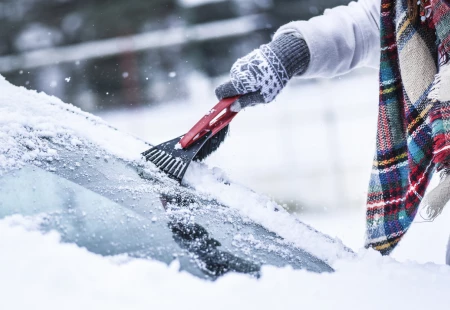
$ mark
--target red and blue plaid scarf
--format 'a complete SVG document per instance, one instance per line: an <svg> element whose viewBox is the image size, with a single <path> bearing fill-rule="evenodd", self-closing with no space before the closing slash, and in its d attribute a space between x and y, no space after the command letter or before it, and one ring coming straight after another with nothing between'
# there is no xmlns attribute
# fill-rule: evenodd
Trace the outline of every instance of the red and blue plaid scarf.
<svg viewBox="0 0 450 310"><path fill-rule="evenodd" d="M407 0L382 0L380 25L381 47L379 109L377 135L377 146L369 188L367 204L367 224L366 247L371 247L385 254L389 254L395 247L409 228L414 219L421 201L434 171L442 168L450 158L450 107L448 103L430 95L439 89L440 79L450 78L440 76L439 73L447 61L450 44L450 11L448 5L441 0L433 0L432 5L432 18L426 23L413 24L407 16Z"/></svg>

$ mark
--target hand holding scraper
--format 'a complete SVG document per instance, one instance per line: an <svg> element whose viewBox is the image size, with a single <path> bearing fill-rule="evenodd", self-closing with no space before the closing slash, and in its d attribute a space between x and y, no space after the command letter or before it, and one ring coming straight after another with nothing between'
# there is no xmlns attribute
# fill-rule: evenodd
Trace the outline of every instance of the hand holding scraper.
<svg viewBox="0 0 450 310"><path fill-rule="evenodd" d="M180 182L192 160L199 161L203 160L217 149L224 140L228 132L229 124L238 113L231 110L231 106L240 96L223 99L206 114L189 132L182 136L153 147L142 154L147 160L153 163L170 177Z"/></svg>

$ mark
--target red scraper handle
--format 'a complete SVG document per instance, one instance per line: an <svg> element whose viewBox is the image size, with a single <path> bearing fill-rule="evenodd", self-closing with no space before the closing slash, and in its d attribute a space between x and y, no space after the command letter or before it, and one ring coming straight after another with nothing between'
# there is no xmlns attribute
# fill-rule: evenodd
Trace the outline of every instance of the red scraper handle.
<svg viewBox="0 0 450 310"><path fill-rule="evenodd" d="M211 137L213 136L231 122L233 118L238 114L230 110L230 106L241 96L232 97L223 99L215 106L187 133L184 136L180 141L182 148L186 149L195 142L206 134L211 131Z"/></svg>

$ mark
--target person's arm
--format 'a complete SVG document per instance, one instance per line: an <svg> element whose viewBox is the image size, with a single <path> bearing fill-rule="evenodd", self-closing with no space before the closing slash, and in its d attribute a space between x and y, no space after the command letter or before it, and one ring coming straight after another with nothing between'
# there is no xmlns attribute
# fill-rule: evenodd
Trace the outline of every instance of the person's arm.
<svg viewBox="0 0 450 310"><path fill-rule="evenodd" d="M355 68L366 66L378 68L380 55L380 32L379 28L381 0L360 0L356 2L352 2L346 6L340 6L325 11L323 15L311 19L307 21L298 21L289 23L281 27L275 34L274 39L288 33L292 33L305 40L310 52L310 62L306 71L301 74L303 78L323 77L331 77L349 72Z"/></svg>
<svg viewBox="0 0 450 310"><path fill-rule="evenodd" d="M330 77L346 73L355 68L364 66L375 67L379 64L380 47L379 20L381 0L361 0L351 3L347 6L341 6L325 11L324 15L312 18L308 21L300 21L288 23L279 29L271 42L260 47L244 57L237 60L232 67L229 81L216 88L216 94L219 99L239 95L243 96L231 107L236 111L244 107L271 102L279 93L293 76L299 76L303 78Z"/></svg>

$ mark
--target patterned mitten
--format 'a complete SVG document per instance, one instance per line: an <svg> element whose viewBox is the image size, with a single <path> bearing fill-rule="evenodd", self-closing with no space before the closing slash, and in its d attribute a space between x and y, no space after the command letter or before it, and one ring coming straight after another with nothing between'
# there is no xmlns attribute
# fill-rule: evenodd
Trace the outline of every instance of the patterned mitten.
<svg viewBox="0 0 450 310"><path fill-rule="evenodd" d="M237 60L231 68L230 76L230 80L216 88L216 96L221 99L238 95L243 95L232 105L231 109L236 112L243 108L262 103L268 103L274 100L287 83L293 76L302 74L306 69L310 60L310 54L306 42L292 34L283 34L278 37L268 44L263 45L246 56Z"/></svg>

